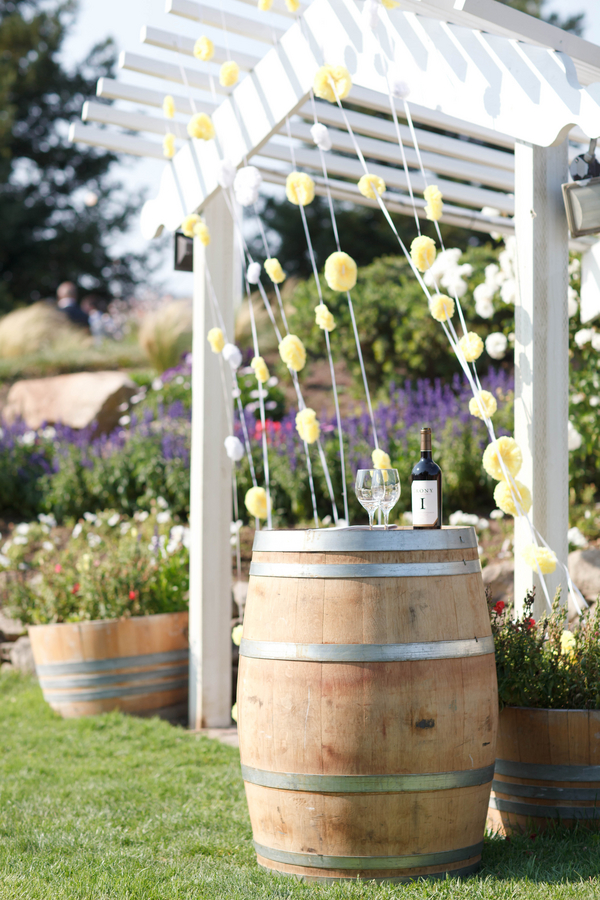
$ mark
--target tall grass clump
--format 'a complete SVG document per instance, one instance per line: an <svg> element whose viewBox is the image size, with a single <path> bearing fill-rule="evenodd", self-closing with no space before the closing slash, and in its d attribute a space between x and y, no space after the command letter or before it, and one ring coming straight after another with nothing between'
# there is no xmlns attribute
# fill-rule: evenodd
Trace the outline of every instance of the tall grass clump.
<svg viewBox="0 0 600 900"><path fill-rule="evenodd" d="M142 321L139 331L139 341L151 364L159 374L169 369L175 367L183 354L191 350L192 340L192 308L189 300L178 300L167 303L147 314Z"/></svg>
<svg viewBox="0 0 600 900"><path fill-rule="evenodd" d="M90 340L81 329L71 324L64 313L48 303L42 301L23 308L17 309L0 318L0 357L6 359L19 357L46 350L59 348L66 351L81 347L85 342Z"/></svg>

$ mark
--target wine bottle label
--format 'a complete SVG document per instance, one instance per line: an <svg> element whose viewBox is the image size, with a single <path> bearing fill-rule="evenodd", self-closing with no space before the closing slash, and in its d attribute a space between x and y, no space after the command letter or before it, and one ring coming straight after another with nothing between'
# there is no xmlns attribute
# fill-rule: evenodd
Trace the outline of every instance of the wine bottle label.
<svg viewBox="0 0 600 900"><path fill-rule="evenodd" d="M414 481L412 484L412 507L413 525L422 526L430 526L435 525L439 517L438 504L438 490L436 481Z"/></svg>

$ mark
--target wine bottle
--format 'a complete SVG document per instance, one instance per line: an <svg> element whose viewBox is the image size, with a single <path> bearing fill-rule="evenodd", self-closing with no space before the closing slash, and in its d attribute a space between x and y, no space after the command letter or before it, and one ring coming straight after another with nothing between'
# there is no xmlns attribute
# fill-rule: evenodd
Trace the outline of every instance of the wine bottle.
<svg viewBox="0 0 600 900"><path fill-rule="evenodd" d="M442 528L442 472L439 466L432 459L431 429L425 426L421 431L421 457L412 470L411 479L412 509L412 523L414 528Z"/></svg>

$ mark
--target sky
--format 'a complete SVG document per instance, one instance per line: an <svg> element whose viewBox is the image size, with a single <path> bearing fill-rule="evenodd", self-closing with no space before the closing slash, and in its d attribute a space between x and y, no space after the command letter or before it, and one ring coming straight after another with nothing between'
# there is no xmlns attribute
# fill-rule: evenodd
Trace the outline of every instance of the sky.
<svg viewBox="0 0 600 900"><path fill-rule="evenodd" d="M79 0L80 10L76 23L64 46L63 58L66 65L71 66L84 57L93 45L110 35L114 40L118 51L127 50L144 54L167 61L172 61L172 54L154 47L145 49L140 43L141 25L151 25L174 32L196 36L197 26L185 19L164 14L165 0ZM113 174L133 190L145 188L150 199L157 193L164 164L161 160L145 159L140 160L129 157L125 163L114 167ZM584 38L600 45L600 0L548 0L544 10L564 16L582 11L586 17ZM176 295L190 295L192 288L190 273L175 273L172 268L172 248L169 241L165 246L162 266L156 276L164 291ZM121 238L115 248L116 253L130 249L141 250L146 244L139 231L138 222L133 222L130 233ZM154 89L161 90L161 81L127 71L123 79L130 83L148 87L150 81L155 82ZM175 89L180 94L183 88L163 83L165 93ZM229 37L235 51L236 36ZM211 30L206 28L202 30L209 35ZM120 108L126 108L126 104L119 103Z"/></svg>

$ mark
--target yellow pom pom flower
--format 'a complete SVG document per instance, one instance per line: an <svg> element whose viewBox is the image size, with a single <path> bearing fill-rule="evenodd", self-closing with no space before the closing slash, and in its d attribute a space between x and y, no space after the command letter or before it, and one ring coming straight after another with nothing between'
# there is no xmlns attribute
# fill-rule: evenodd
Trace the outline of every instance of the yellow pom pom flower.
<svg viewBox="0 0 600 900"><path fill-rule="evenodd" d="M279 352L282 360L288 367L297 372L303 368L306 362L306 352L302 342L295 334L288 334L283 339L279 345Z"/></svg>
<svg viewBox="0 0 600 900"><path fill-rule="evenodd" d="M299 172L292 172L287 176L286 183L286 194L287 198L292 204L305 206L309 204L313 201L315 194L315 187L314 182L308 174Z"/></svg>
<svg viewBox="0 0 600 900"><path fill-rule="evenodd" d="M314 410L310 408L305 408L297 413L296 418L296 428L299 435L302 440L309 444L315 443L318 440L320 432L320 426Z"/></svg>
<svg viewBox="0 0 600 900"><path fill-rule="evenodd" d="M248 490L245 496L245 505L249 513L256 518L262 519L266 519L268 511L267 506L267 495L265 489L261 487L255 486Z"/></svg>
<svg viewBox="0 0 600 900"><path fill-rule="evenodd" d="M522 465L522 453L520 448L513 437L503 436L488 445L483 455L483 465L486 472L493 478L499 481L504 479L504 473L500 464L499 457L501 457L505 468L514 478L518 473Z"/></svg>
<svg viewBox="0 0 600 900"><path fill-rule="evenodd" d="M531 494L528 488L516 479L513 485L505 481L499 481L494 492L494 499L498 508L502 510L505 514L515 517L528 513L531 508L532 501Z"/></svg>
<svg viewBox="0 0 600 900"><path fill-rule="evenodd" d="M277 258L270 258L265 260L264 265L265 270L273 283L278 284L282 283L286 279L286 274L283 270Z"/></svg>
<svg viewBox="0 0 600 900"><path fill-rule="evenodd" d="M163 112L166 118L172 119L175 114L175 104L172 95L166 95L163 100L162 109L163 107Z"/></svg>
<svg viewBox="0 0 600 900"><path fill-rule="evenodd" d="M230 87L236 84L239 78L239 65L234 61L227 61L222 64L219 75L219 81L222 86L226 87Z"/></svg>
<svg viewBox="0 0 600 900"><path fill-rule="evenodd" d="M427 219L433 221L437 221L442 217L443 204L442 200L443 196L436 185L429 185L424 192L424 198L426 201L426 205L425 210Z"/></svg>
<svg viewBox="0 0 600 900"><path fill-rule="evenodd" d="M299 0L285 0L286 6L289 12L295 13L299 9L300 5Z"/></svg>
<svg viewBox="0 0 600 900"><path fill-rule="evenodd" d="M264 359L260 356L252 358L251 365L254 371L257 380L261 385L267 382L269 378L269 371Z"/></svg>
<svg viewBox="0 0 600 900"><path fill-rule="evenodd" d="M444 322L451 318L454 314L455 308L455 304L453 299L445 295L437 294L432 296L429 305L430 312L433 318L439 322Z"/></svg>
<svg viewBox="0 0 600 900"><path fill-rule="evenodd" d="M567 630L562 632L560 640L561 652L563 654L568 658L573 658L575 654L576 642L576 636L571 632Z"/></svg>
<svg viewBox="0 0 600 900"><path fill-rule="evenodd" d="M537 547L533 544L526 546L522 553L522 557L531 568L537 571L538 565L542 574L551 574L555 571L557 563L557 559L554 552L544 547Z"/></svg>
<svg viewBox="0 0 600 900"><path fill-rule="evenodd" d="M166 158L170 159L174 156L176 151L175 144L175 135L171 133L167 133L163 139L163 154Z"/></svg>
<svg viewBox="0 0 600 900"><path fill-rule="evenodd" d="M394 9L400 6L399 2L396 2L396 0L381 0L383 6L387 9Z"/></svg>
<svg viewBox="0 0 600 900"><path fill-rule="evenodd" d="M258 0L257 6L260 11L266 11L270 10L271 6L272 6L273 0Z"/></svg>
<svg viewBox="0 0 600 900"><path fill-rule="evenodd" d="M193 237L194 233L194 228L201 220L200 216L196 214L190 214L184 218L181 224L181 228L184 235L188 237Z"/></svg>
<svg viewBox="0 0 600 900"><path fill-rule="evenodd" d="M336 94L340 100L347 97L352 87L352 82L350 74L345 66L339 66L325 65L317 71L313 84L313 89L316 96L327 101L334 103L336 102ZM335 86L335 93L332 85L332 81Z"/></svg>
<svg viewBox="0 0 600 900"><path fill-rule="evenodd" d="M240 646L243 635L243 624L239 624L234 626L231 633L232 641L236 646Z"/></svg>
<svg viewBox="0 0 600 900"><path fill-rule="evenodd" d="M436 250L435 243L431 238L422 235L417 237L412 241L410 252L412 260L416 267L422 272L430 268L435 260L436 256Z"/></svg>
<svg viewBox="0 0 600 900"><path fill-rule="evenodd" d="M207 335L207 339L211 347L212 353L219 354L225 345L225 341L223 333L221 329L217 327L210 329Z"/></svg>
<svg viewBox="0 0 600 900"><path fill-rule="evenodd" d="M469 400L469 410L470 414L478 418L483 419L481 408L482 407L486 417L491 418L497 410L497 402L495 397L489 392L484 390L478 391L478 399L474 397Z"/></svg>
<svg viewBox="0 0 600 900"><path fill-rule="evenodd" d="M384 451L380 449L375 449L372 453L372 460L373 464L376 469L385 469L392 468L390 459L389 454Z"/></svg>
<svg viewBox="0 0 600 900"><path fill-rule="evenodd" d="M358 183L358 187L361 194L365 197L371 199L376 199L377 195L382 196L386 189L386 185L384 179L376 175L370 174L365 174L360 179Z"/></svg>
<svg viewBox="0 0 600 900"><path fill-rule="evenodd" d="M187 130L190 137L207 141L215 138L215 130L211 118L205 113L198 113L191 118L187 126Z"/></svg>
<svg viewBox="0 0 600 900"><path fill-rule="evenodd" d="M479 358L484 348L483 340L475 332L468 332L459 340L458 344L464 355L466 362L473 362Z"/></svg>
<svg viewBox="0 0 600 900"><path fill-rule="evenodd" d="M214 54L214 44L208 37L202 36L196 40L193 51L193 55L199 60L205 62L211 60Z"/></svg>
<svg viewBox="0 0 600 900"><path fill-rule="evenodd" d="M325 331L330 332L334 330L336 326L333 315L324 303L320 303L315 309L315 320L318 327Z"/></svg>
<svg viewBox="0 0 600 900"><path fill-rule="evenodd" d="M193 232L193 236L199 239L203 246L208 246L211 240L210 231L208 227L205 222L200 218L199 221L194 225Z"/></svg>
<svg viewBox="0 0 600 900"><path fill-rule="evenodd" d="M356 283L357 277L357 267L355 262L347 253L340 251L336 251L327 258L325 265L324 273L326 281L331 290L338 291L349 291L353 289Z"/></svg>

